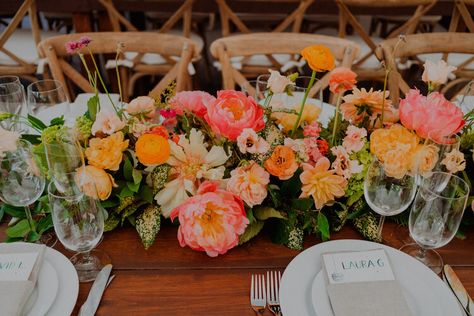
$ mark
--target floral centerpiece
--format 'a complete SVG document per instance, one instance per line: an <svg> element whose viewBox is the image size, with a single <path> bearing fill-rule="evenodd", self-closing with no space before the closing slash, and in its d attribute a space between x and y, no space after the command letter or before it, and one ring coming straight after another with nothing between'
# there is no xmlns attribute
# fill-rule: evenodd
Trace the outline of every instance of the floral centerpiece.
<svg viewBox="0 0 474 316"><path fill-rule="evenodd" d="M273 106L272 95L279 93L291 93L296 75L286 77L272 70L263 106L242 92L230 90L219 91L216 96L198 90L174 93L171 88L157 100L142 95L123 106L114 106L114 112L102 109L95 98L90 102L88 112L76 119L74 129L83 149L84 163L78 170L97 186L97 195L108 214L105 229L109 231L127 224L134 225L146 249L152 245L160 229L162 218L178 225L178 240L181 245L216 256L254 237L266 226L273 241L295 249L302 249L304 234L317 234L324 240L330 239L330 231L339 231L348 220L368 239L376 239L376 216L365 203L363 197L364 178L372 159L379 159L392 177L401 177L408 172L428 175L440 160L452 172L462 171L467 162L460 151L447 152L445 157L438 157L438 147L425 143L429 133L435 129L439 138L460 132L465 127L460 149L469 154L474 147L474 135L471 129L473 115L469 114L467 126L460 109L433 90L442 82L434 80L434 65L427 64L423 79L429 83L430 93L425 97L417 90L410 91L397 109L388 98L388 92L356 87L356 74L346 68L335 68L334 58L327 47L317 45L306 48L301 54L312 70L312 79L300 106ZM335 115L326 129L318 122L319 108L306 102L317 72L330 72L329 90L338 96ZM60 137L66 128L58 118L49 126L29 117L42 131L41 140ZM67 46L72 53L87 47L88 40ZM103 81L95 74L89 72L89 77L96 85ZM42 153L40 141L36 151Z"/></svg>

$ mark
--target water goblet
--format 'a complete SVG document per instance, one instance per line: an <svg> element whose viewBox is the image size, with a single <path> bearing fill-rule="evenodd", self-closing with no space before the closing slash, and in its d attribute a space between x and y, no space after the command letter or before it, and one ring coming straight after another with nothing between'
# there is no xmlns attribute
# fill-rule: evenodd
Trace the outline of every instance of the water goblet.
<svg viewBox="0 0 474 316"><path fill-rule="evenodd" d="M29 110L33 115L37 115L43 111L54 108L54 114L63 114L65 117L68 124L72 123L70 115L70 104L64 87L60 81L48 79L46 80L41 80L30 84L27 88L27 101Z"/></svg>
<svg viewBox="0 0 474 316"><path fill-rule="evenodd" d="M437 171L439 172L433 172L431 176L423 179L411 209L409 217L409 227L410 235L416 243L405 245L399 249L414 257L432 269L435 273L439 274L443 266L443 261L439 253L433 250L444 246L450 242L458 230L464 211L466 207L469 194L469 185L462 179L452 174Z"/></svg>
<svg viewBox="0 0 474 316"><path fill-rule="evenodd" d="M380 215L379 223L377 233L377 239L382 242L382 233L384 221L386 216L393 216L401 213L406 210L413 200L416 192L416 178L408 173L399 179L390 176L385 172L383 164L378 160L375 157L368 169L364 182L364 194L366 202L373 211Z"/></svg>
<svg viewBox="0 0 474 316"><path fill-rule="evenodd" d="M6 112L11 113L17 115L21 114L25 107L25 94L24 89L17 76L0 76L0 112ZM0 126L8 130L15 130L20 131L21 127L16 116L12 118L7 119L0 122Z"/></svg>

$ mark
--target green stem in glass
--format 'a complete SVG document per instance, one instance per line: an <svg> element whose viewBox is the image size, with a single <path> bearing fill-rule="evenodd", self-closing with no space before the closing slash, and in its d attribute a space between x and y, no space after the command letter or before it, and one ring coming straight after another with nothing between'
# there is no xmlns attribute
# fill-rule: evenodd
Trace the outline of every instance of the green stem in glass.
<svg viewBox="0 0 474 316"><path fill-rule="evenodd" d="M333 126L333 131L331 141L331 148L333 145L334 147L337 130L337 129L339 122L339 111L342 98L342 93L339 93L336 105L336 109L335 118Z"/></svg>
<svg viewBox="0 0 474 316"><path fill-rule="evenodd" d="M296 122L292 131L291 136L295 136L294 135L300 123L303 111L304 111L305 104L310 91L314 83L316 76L316 71L313 70L312 73L310 81L304 95L301 106Z"/></svg>
<svg viewBox="0 0 474 316"><path fill-rule="evenodd" d="M34 224L31 212L29 207L27 206L24 207L26 216L30 230L30 231L34 231Z"/></svg>

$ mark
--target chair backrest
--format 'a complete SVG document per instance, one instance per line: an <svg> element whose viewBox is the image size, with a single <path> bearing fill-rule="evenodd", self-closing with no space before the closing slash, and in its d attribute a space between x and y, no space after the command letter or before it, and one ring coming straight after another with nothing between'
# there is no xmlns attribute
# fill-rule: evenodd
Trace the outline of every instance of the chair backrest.
<svg viewBox="0 0 474 316"><path fill-rule="evenodd" d="M474 0L454 0L454 6L453 11L451 16L451 20L449 28L449 32L463 32L466 28L469 32L474 33L474 23L471 12L470 13L469 7L474 7ZM463 27L463 29L460 28ZM474 9L473 12L474 14Z"/></svg>
<svg viewBox="0 0 474 316"><path fill-rule="evenodd" d="M12 74L27 75L24 77L28 77L28 74L34 74L36 71L36 66L31 64L19 57L13 52L7 50L4 46L11 36L21 23L24 17L28 14L30 20L33 38L37 46L41 40L40 29L38 19L35 0L25 0L16 13L8 25L0 35L0 51L18 64L16 65L0 65L0 74Z"/></svg>
<svg viewBox="0 0 474 316"><path fill-rule="evenodd" d="M285 18L271 31L276 32L283 32L291 26L291 31L296 33L300 32L301 26L306 10L315 0L255 0L249 5L249 0L234 0L230 1L222 0L215 0L218 5L220 13L222 33L223 36L227 36L231 35L231 21L235 26L238 33L252 33L251 29L245 24L239 16L239 13L244 13L231 8L234 7L239 7L239 9L260 6L263 10L269 6L274 6L291 5L297 7L290 13L285 12Z"/></svg>
<svg viewBox="0 0 474 316"><path fill-rule="evenodd" d="M377 45L371 38L367 32L351 11L350 8L361 7L379 7L383 8L410 7L415 7L414 12L404 23L394 30L388 35L388 38L393 38L401 34L413 34L416 30L421 18L434 6L437 0L335 0L339 8L339 36L343 38L346 34L346 27L348 23L353 27L355 31L370 48L371 52L362 57L355 66L356 67L360 65L368 59L374 52L377 47Z"/></svg>
<svg viewBox="0 0 474 316"><path fill-rule="evenodd" d="M396 59L414 56L421 54L442 53L451 53L474 54L474 33L456 33L444 32L442 33L428 33L407 35L405 41L399 43L399 39L391 39L381 42L378 47L376 53L378 58L385 61L386 66L390 71L388 80L388 84L390 92L390 96L394 104L398 104L400 96L400 91L404 94L408 92L410 88L400 74L397 69Z"/></svg>
<svg viewBox="0 0 474 316"><path fill-rule="evenodd" d="M329 47L341 66L351 68L353 61L357 58L360 49L358 45L351 41L335 37L311 34L293 34L289 37L287 33L255 33L251 34L235 35L219 39L215 41L211 44L210 50L213 56L218 59L222 66L223 89L234 89L236 84L241 87L247 85L248 81L241 72L233 67L231 62L231 58L237 56L250 56L260 54L300 54L301 50L309 45L321 44ZM318 82L311 91L310 95L314 95L322 89L328 86L329 80L329 74L325 74Z"/></svg>
<svg viewBox="0 0 474 316"><path fill-rule="evenodd" d="M69 56L64 45L70 41L77 40L83 36L89 36L92 40L87 49L82 52L86 54L89 50L95 54L107 54L116 53L118 44L122 45L121 52L154 53L178 57L173 66L167 65L157 65L153 67L167 67L168 72L149 94L154 97L159 96L162 91L174 80L176 80L176 91L183 90L188 79L188 74L187 67L192 58L195 51L193 42L185 37L174 35L149 32L98 32L94 33L84 33L64 35L53 37L42 41L39 45L40 52L43 56L48 58L48 60L53 78L60 81L67 87L66 77L84 92L94 92L92 87L87 79L66 61Z"/></svg>

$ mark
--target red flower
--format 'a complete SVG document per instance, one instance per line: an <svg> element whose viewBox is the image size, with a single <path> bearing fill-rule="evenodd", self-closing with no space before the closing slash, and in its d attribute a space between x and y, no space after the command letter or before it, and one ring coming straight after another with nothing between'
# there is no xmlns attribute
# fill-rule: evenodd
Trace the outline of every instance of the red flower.
<svg viewBox="0 0 474 316"><path fill-rule="evenodd" d="M327 156L327 155L329 151L329 145L327 141L323 139L319 139L315 142L317 142L317 145L320 152L323 156Z"/></svg>

